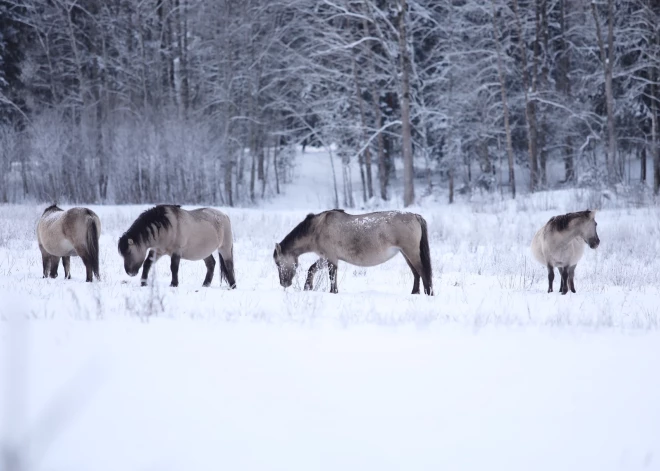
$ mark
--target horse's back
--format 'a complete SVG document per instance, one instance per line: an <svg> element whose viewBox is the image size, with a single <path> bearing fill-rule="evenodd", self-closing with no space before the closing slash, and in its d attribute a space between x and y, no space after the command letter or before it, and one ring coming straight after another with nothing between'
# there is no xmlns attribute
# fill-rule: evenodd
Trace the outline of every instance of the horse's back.
<svg viewBox="0 0 660 471"><path fill-rule="evenodd" d="M232 239L230 221L226 214L216 209L207 207L195 209L190 211L181 209L178 218L178 242L180 245L181 256L186 259L193 260L199 260L204 258L224 244Z"/></svg>
<svg viewBox="0 0 660 471"><path fill-rule="evenodd" d="M375 212L358 215L352 215L341 212L332 211L327 214L321 232L325 250L330 253L334 252L337 258L356 265L365 266L373 266L385 262L394 256L402 249L407 252L418 250L422 234L422 229L419 216L413 213L390 211Z"/></svg>

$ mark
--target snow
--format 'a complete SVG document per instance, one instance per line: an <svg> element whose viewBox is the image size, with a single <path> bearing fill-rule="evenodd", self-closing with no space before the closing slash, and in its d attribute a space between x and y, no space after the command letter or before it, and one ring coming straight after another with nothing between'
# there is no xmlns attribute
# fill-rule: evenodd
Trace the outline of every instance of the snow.
<svg viewBox="0 0 660 471"><path fill-rule="evenodd" d="M309 212L332 208L333 191L325 152L305 153L294 184L285 188L285 194L256 209L219 208L231 217L235 241L236 291L220 285L217 270L211 288L202 288L204 262L181 261L178 288L169 288L169 261L165 257L152 268L148 287L125 275L116 240L146 206L89 206L101 217L101 282L86 283L81 259L71 258L72 279L43 280L34 227L45 205L0 206L0 438L5 446L5 470L13 449L25 463L21 469L43 470L388 469L660 469L660 209L654 204L637 205L610 195L574 190L523 195L517 201L477 198L448 206L426 198L414 209L428 221L435 296L411 295L412 275L400 255L379 266L365 269L339 263L338 295L330 295L327 270L318 273L314 292L302 292L307 268L316 258L305 254L293 288L281 289L272 256L273 247ZM576 294L547 293L546 270L532 258L529 247L534 232L553 215L594 206L599 201L597 217L601 247L586 251L576 270Z"/></svg>

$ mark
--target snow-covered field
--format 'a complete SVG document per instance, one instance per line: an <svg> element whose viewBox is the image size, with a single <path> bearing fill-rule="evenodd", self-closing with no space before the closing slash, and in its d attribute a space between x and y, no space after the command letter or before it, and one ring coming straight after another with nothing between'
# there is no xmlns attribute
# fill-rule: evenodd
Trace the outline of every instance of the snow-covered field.
<svg viewBox="0 0 660 471"><path fill-rule="evenodd" d="M101 283L85 283L82 261L72 257L72 280L41 278L41 262L34 229L44 206L0 206L0 395L0 427L6 451L5 468L14 452L24 461L22 469L74 470L359 469L660 469L660 207L651 204L635 207L585 191L541 193L515 201L463 202L450 207L428 201L414 209L428 220L436 297L410 295L413 277L401 256L369 270L339 264L339 295L328 294L327 270L317 276L318 292L302 292L303 269L291 289L282 290L272 258L273 246L309 212L331 208L330 189L319 186L329 178L312 153L304 165L314 169L288 194L258 209L220 208L229 214L234 228L237 289L231 292L215 278L211 288L202 288L204 262L181 261L178 288L170 288L169 258L163 258L150 273L152 284L145 288L124 273L116 241L145 207L90 206L101 217ZM586 252L576 271L576 295L547 294L546 270L531 258L528 247L534 232L552 215L595 206L603 206L597 217L601 247ZM305 270L316 258L309 255L300 258Z"/></svg>

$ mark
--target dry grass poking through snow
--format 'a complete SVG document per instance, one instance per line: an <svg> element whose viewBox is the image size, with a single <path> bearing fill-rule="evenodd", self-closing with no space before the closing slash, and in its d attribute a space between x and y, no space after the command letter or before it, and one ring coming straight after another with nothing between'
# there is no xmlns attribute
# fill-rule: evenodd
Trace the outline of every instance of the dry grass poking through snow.
<svg viewBox="0 0 660 471"><path fill-rule="evenodd" d="M34 228L44 206L0 206L0 299L19 300L21 308L34 318L104 319L125 316L216 319L234 321L245 319L270 323L294 323L377 324L381 325L454 323L477 328L489 325L537 325L655 329L660 325L660 209L651 203L636 209L590 192L569 191L537 194L517 200L414 208L428 220L436 297L411 296L412 276L400 255L382 266L364 269L340 263L338 296L321 291L327 289L327 271L317 275L318 292L301 292L306 270L316 256L304 255L294 288L284 291L279 285L276 270L271 258L274 245L305 216L308 211L265 211L253 209L224 209L230 216L234 227L237 291L220 290L218 272L210 289L201 289L205 268L203 262L181 261L179 289L169 288L169 258L163 258L152 272L153 285L140 289L138 279L126 276L116 245L119 236L146 206L92 206L102 219L100 283L84 284L84 267L78 258L72 262L72 280L66 282L62 277L43 281ZM535 231L553 215L596 206L603 207L597 217L601 245L595 252L587 248L576 272L577 295L546 294L546 270L531 257L528 246Z"/></svg>

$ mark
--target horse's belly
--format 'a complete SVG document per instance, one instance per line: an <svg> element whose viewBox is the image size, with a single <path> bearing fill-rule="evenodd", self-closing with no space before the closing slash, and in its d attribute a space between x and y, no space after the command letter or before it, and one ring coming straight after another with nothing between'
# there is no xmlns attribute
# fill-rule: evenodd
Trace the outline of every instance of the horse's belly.
<svg viewBox="0 0 660 471"><path fill-rule="evenodd" d="M58 241L54 242L49 242L43 241L42 244L44 248L48 253L52 255L61 257L68 256L77 256L77 253L72 243L68 239L64 238Z"/></svg>
<svg viewBox="0 0 660 471"><path fill-rule="evenodd" d="M219 245L217 241L203 241L205 242L194 244L195 243L190 244L181 251L181 257L185 259L194 261L201 260L208 257L210 255L217 249Z"/></svg>
<svg viewBox="0 0 660 471"><path fill-rule="evenodd" d="M368 267L376 266L386 262L398 254L401 250L397 247L390 247L384 250L371 252L367 251L352 257L342 257L342 260L346 262L357 266Z"/></svg>

